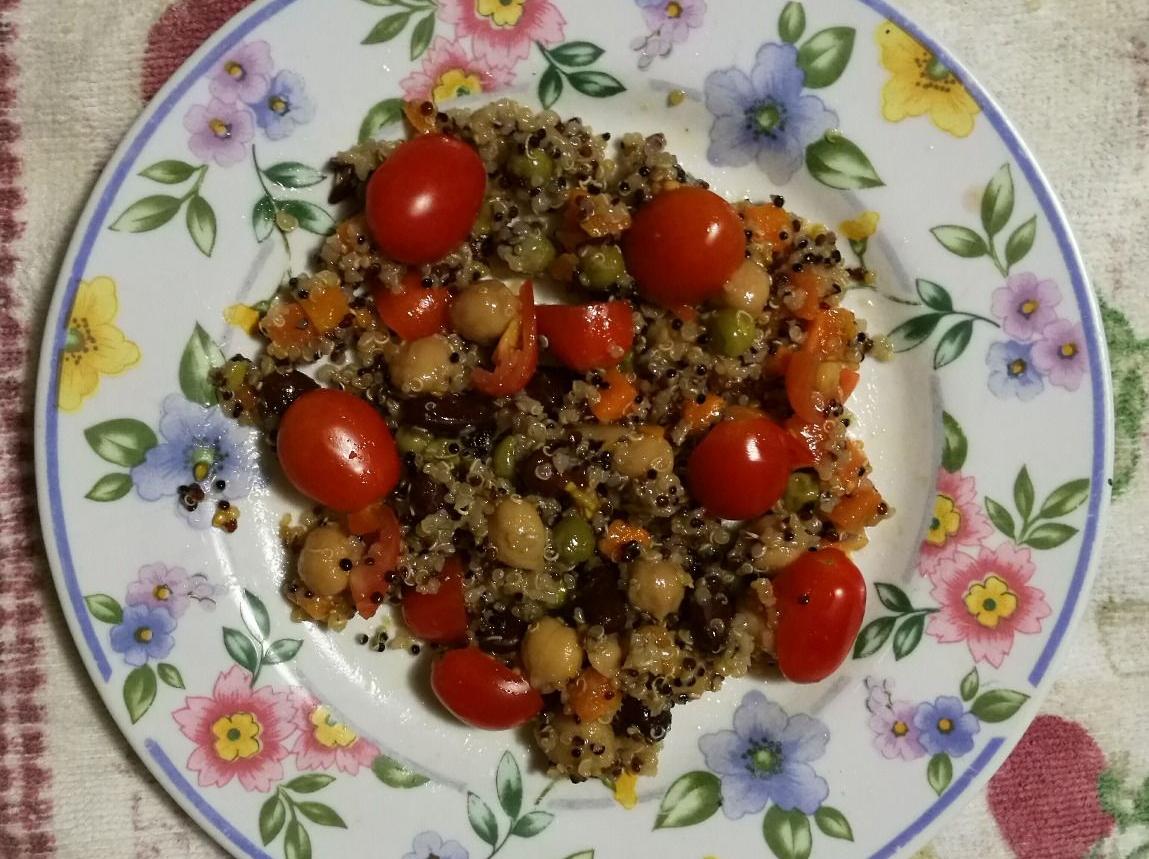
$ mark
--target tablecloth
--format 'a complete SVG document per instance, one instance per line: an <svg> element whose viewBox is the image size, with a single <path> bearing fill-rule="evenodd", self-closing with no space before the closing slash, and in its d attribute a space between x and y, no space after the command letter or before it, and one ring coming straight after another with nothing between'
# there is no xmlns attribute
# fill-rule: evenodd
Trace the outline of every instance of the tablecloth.
<svg viewBox="0 0 1149 859"><path fill-rule="evenodd" d="M1104 307L1117 396L1117 463L1114 500L1093 597L1043 711L989 787L952 818L918 859L1149 857L1149 741L1145 728L1149 699L1149 526L1149 470L1144 459L1149 362L1149 241L1149 1L1137 0L902 0L903 9L955 50L1004 105L1061 195ZM218 857L224 854L155 784L106 715L70 641L41 550L34 500L31 418L35 362L44 318L64 249L89 190L122 135L154 91L193 49L248 0L0 0L0 593L0 856Z"/></svg>

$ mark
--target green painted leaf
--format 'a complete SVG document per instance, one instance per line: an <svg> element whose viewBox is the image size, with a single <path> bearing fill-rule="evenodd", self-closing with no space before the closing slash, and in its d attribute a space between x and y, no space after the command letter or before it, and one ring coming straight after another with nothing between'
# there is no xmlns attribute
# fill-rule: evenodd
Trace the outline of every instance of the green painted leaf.
<svg viewBox="0 0 1149 859"><path fill-rule="evenodd" d="M258 200L253 208L251 219L253 231L257 241L261 243L269 237L275 228L276 204L270 195L265 195Z"/></svg>
<svg viewBox="0 0 1149 859"><path fill-rule="evenodd" d="M107 474L98 479L84 497L89 500L100 502L109 502L117 500L125 496L131 490L133 483L131 475L117 472Z"/></svg>
<svg viewBox="0 0 1149 859"><path fill-rule="evenodd" d="M320 183L324 180L324 175L321 171L299 162L288 161L275 164L263 170L264 176L273 182L283 187L291 189L299 189L311 187Z"/></svg>
<svg viewBox="0 0 1149 859"><path fill-rule="evenodd" d="M987 496L985 500L986 504L986 510L992 523L1004 534L1012 539L1016 539L1015 523L1011 514L1005 507L993 499Z"/></svg>
<svg viewBox="0 0 1149 859"><path fill-rule="evenodd" d="M118 601L106 594L96 594L84 597L85 604L94 618L102 622L110 624L120 624L123 619L123 610Z"/></svg>
<svg viewBox="0 0 1149 859"><path fill-rule="evenodd" d="M1010 165L1007 163L1000 168L985 188L981 202L981 214L982 224L991 239L1004 228L1013 215L1014 205L1014 186Z"/></svg>
<svg viewBox="0 0 1149 859"><path fill-rule="evenodd" d="M831 85L839 79L847 66L851 57L855 39L855 29L846 27L833 27L818 32L803 44L798 51L798 65L805 73L805 87L810 88L821 88Z"/></svg>
<svg viewBox="0 0 1149 859"><path fill-rule="evenodd" d="M940 369L948 365L959 358L967 348L972 338L974 326L974 320L966 320L953 325L939 340L934 353L933 364L935 370Z"/></svg>
<svg viewBox="0 0 1149 859"><path fill-rule="evenodd" d="M330 807L322 803L306 801L296 803L296 809L311 821L319 825L346 829L347 825L338 813Z"/></svg>
<svg viewBox="0 0 1149 859"><path fill-rule="evenodd" d="M95 425L84 430L84 436L92 450L102 459L110 463L128 468L141 464L144 460L147 452L158 444L158 440L153 430L142 422L134 419L113 419Z"/></svg>
<svg viewBox="0 0 1149 859"><path fill-rule="evenodd" d="M415 788L427 783L429 779L412 771L385 755L380 755L372 762L372 770L376 777L385 784L392 788L405 789Z"/></svg>
<svg viewBox="0 0 1149 859"><path fill-rule="evenodd" d="M301 794L308 794L318 792L335 781L333 776L320 773L309 773L295 777L282 786L289 791Z"/></svg>
<svg viewBox="0 0 1149 859"><path fill-rule="evenodd" d="M654 826L655 829L676 828L695 825L708 819L717 811L721 804L721 787L719 779L711 773L703 771L694 771L679 777L667 791L661 802Z"/></svg>
<svg viewBox="0 0 1149 859"><path fill-rule="evenodd" d="M876 619L863 627L854 645L853 658L858 659L868 657L879 651L884 645L892 632L898 618L894 616L887 616Z"/></svg>
<svg viewBox="0 0 1149 859"><path fill-rule="evenodd" d="M783 9L778 22L779 36L783 42L791 44L796 43L804 34L806 27L806 16L803 4L799 2L788 2Z"/></svg>
<svg viewBox="0 0 1149 859"><path fill-rule="evenodd" d="M358 142L363 143L375 139L379 132L387 126L402 120L403 100L399 98L391 98L378 102L369 109L361 123L358 135Z"/></svg>
<svg viewBox="0 0 1149 859"><path fill-rule="evenodd" d="M179 160L162 160L151 165L140 172L139 176L164 184L179 184L190 178L196 170L195 166Z"/></svg>
<svg viewBox="0 0 1149 859"><path fill-rule="evenodd" d="M568 72L567 79L573 88L587 96L597 98L603 98L613 96L625 91L626 87L618 80L609 74L600 71L590 70Z"/></svg>
<svg viewBox="0 0 1149 859"><path fill-rule="evenodd" d="M225 627L222 632L225 649L234 661L254 675L259 664L259 656L255 646L246 634L236 629Z"/></svg>
<svg viewBox="0 0 1149 859"><path fill-rule="evenodd" d="M303 644L303 640L283 639L278 639L268 649L264 658L264 664L271 665L278 664L289 661L294 658Z"/></svg>
<svg viewBox="0 0 1149 859"><path fill-rule="evenodd" d="M132 723L137 723L153 704L157 693L157 683L155 673L149 665L143 665L132 670L125 680L123 691L123 699Z"/></svg>
<svg viewBox="0 0 1149 859"><path fill-rule="evenodd" d="M976 696L980 686L980 679L978 670L975 665L963 678L960 687L960 693L963 701L969 702Z"/></svg>
<svg viewBox="0 0 1149 859"><path fill-rule="evenodd" d="M549 66L540 78L538 86L538 98L544 109L550 109L558 100L561 96L564 88L564 80L558 69L553 66Z"/></svg>
<svg viewBox="0 0 1149 859"><path fill-rule="evenodd" d="M545 811L532 811L513 823L512 834L517 837L526 838L532 838L547 828L554 821L554 815Z"/></svg>
<svg viewBox="0 0 1149 859"><path fill-rule="evenodd" d="M291 820L287 825L284 843L284 849L285 859L311 859L312 851L310 838L305 828L295 820Z"/></svg>
<svg viewBox="0 0 1149 859"><path fill-rule="evenodd" d="M943 412L942 419L944 440L942 458L942 466L951 473L960 471L963 466L968 454L968 441L959 423L948 413Z"/></svg>
<svg viewBox="0 0 1149 859"><path fill-rule="evenodd" d="M482 799L472 792L467 793L467 811L470 824L477 836L486 843L493 847L498 843L499 830L497 821L491 809Z"/></svg>
<svg viewBox="0 0 1149 859"><path fill-rule="evenodd" d="M224 357L220 349L212 340L202 326L197 323L181 357L179 369L180 388L187 399L205 406L214 405L217 401L217 393L211 379L212 371L224 363Z"/></svg>
<svg viewBox="0 0 1149 859"><path fill-rule="evenodd" d="M153 195L141 199L130 205L109 228L115 231L133 233L146 232L159 228L171 220L182 206L182 199L167 195Z"/></svg>
<svg viewBox="0 0 1149 859"><path fill-rule="evenodd" d="M948 290L936 283L923 279L917 279L916 284L916 290L923 303L931 309L946 313L952 311L954 306Z"/></svg>
<svg viewBox="0 0 1149 859"><path fill-rule="evenodd" d="M914 651L922 639L926 619L924 615L913 615L902 622L894 633L893 640L893 650L896 660L900 660Z"/></svg>
<svg viewBox="0 0 1149 859"><path fill-rule="evenodd" d="M276 838L286 822L287 816L284 802L278 794L273 794L261 806L259 817L259 826L261 839L264 846L268 845Z"/></svg>
<svg viewBox="0 0 1149 859"><path fill-rule="evenodd" d="M552 48L547 51L553 61L563 66L575 68L589 66L599 59L605 53L602 48L593 43L585 41L571 41Z"/></svg>
<svg viewBox="0 0 1149 859"><path fill-rule="evenodd" d="M763 834L767 845L778 859L808 859L812 850L812 834L809 820L806 815L799 811L783 811L776 805L771 805L763 820Z"/></svg>
<svg viewBox="0 0 1149 859"><path fill-rule="evenodd" d="M241 616L246 627L257 640L266 639L270 633L270 621L268 612L264 603L258 596L249 590L243 589L243 600L241 604Z"/></svg>
<svg viewBox="0 0 1149 859"><path fill-rule="evenodd" d="M1078 528L1059 523L1044 523L1033 529L1023 540L1023 544L1039 550L1046 550L1055 548L1062 545L1078 533Z"/></svg>
<svg viewBox="0 0 1149 859"><path fill-rule="evenodd" d="M881 582L875 582L875 589L882 604L887 608L899 614L908 612L913 610L912 602L902 589L895 585Z"/></svg>
<svg viewBox="0 0 1149 859"><path fill-rule="evenodd" d="M595 855L595 851L592 849L579 852L566 857L564 859L594 859Z"/></svg>
<svg viewBox="0 0 1149 859"><path fill-rule="evenodd" d="M300 200L289 200L281 203L281 210L295 217L302 229L318 235L328 235L335 231L335 223L332 217L325 209L311 202Z"/></svg>
<svg viewBox="0 0 1149 859"><path fill-rule="evenodd" d="M1029 695L1013 690L993 690L981 694L974 702L971 708L973 715L983 722L990 723L996 723L1004 721L1012 717L1029 699Z"/></svg>
<svg viewBox="0 0 1149 859"><path fill-rule="evenodd" d="M162 662L157 664L156 669L159 679L170 687L180 689L186 689L185 684L181 673L177 667L169 663Z"/></svg>
<svg viewBox="0 0 1149 859"><path fill-rule="evenodd" d="M927 779L931 788L940 796L951 783L953 776L953 764L951 759L946 753L939 753L932 756L927 766Z"/></svg>
<svg viewBox="0 0 1149 859"><path fill-rule="evenodd" d="M854 841L852 828L844 814L839 810L833 807L824 805L815 812L814 819L820 831L829 837L849 841Z"/></svg>
<svg viewBox="0 0 1149 859"><path fill-rule="evenodd" d="M361 44L381 44L396 38L405 28L413 11L405 11L386 16L377 23L363 40Z"/></svg>
<svg viewBox="0 0 1149 859"><path fill-rule="evenodd" d="M204 256L211 256L217 236L217 222L214 209L202 196L196 195L189 201L186 212L186 225L189 233L197 247Z"/></svg>
<svg viewBox="0 0 1149 859"><path fill-rule="evenodd" d="M1005 250L1006 264L1010 267L1019 262L1028 254L1034 244L1037 227L1037 218L1034 216L1017 228L1010 236L1007 242Z"/></svg>
<svg viewBox="0 0 1149 859"><path fill-rule="evenodd" d="M513 820L518 817L522 803L522 784L520 768L511 752L505 751L500 759L496 773L496 786L498 799L501 806L506 815Z"/></svg>
<svg viewBox="0 0 1149 859"><path fill-rule="evenodd" d="M1087 501L1089 496L1090 480L1084 478L1070 481L1055 489L1044 502L1039 513L1039 518L1054 518L1067 515L1075 510Z"/></svg>
<svg viewBox="0 0 1149 859"><path fill-rule="evenodd" d="M1013 495L1015 506L1024 522L1029 519L1032 513L1035 499L1035 490L1027 468L1024 464L1016 477L1013 489Z"/></svg>
<svg viewBox="0 0 1149 859"><path fill-rule="evenodd" d="M422 56L430 44L434 34L436 18L435 12L431 12L420 20L413 29L410 38L410 60L415 60Z"/></svg>
<svg viewBox="0 0 1149 859"><path fill-rule="evenodd" d="M946 225L933 228L931 232L938 241L950 252L964 258L977 258L988 254L988 249L982 237L972 230L963 226L951 225Z"/></svg>
<svg viewBox="0 0 1149 859"><path fill-rule="evenodd" d="M852 190L877 187L885 185L869 159L859 147L840 133L832 132L808 147L806 153L807 168L813 177L829 187L842 190Z"/></svg>
<svg viewBox="0 0 1149 859"><path fill-rule="evenodd" d="M944 315L939 313L931 313L913 317L893 329L887 336L894 351L899 352L909 351L924 342L934 332Z"/></svg>

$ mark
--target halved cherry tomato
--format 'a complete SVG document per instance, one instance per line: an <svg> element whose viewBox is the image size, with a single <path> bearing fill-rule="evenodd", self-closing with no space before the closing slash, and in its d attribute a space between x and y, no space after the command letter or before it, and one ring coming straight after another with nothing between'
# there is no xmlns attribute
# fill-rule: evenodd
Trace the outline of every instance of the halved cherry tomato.
<svg viewBox="0 0 1149 859"><path fill-rule="evenodd" d="M538 357L537 316L532 282L528 280L522 284L519 295L520 315L509 325L500 338L494 353L494 369L489 371L479 367L472 371L471 379L475 388L493 397L511 395L525 388L537 369Z"/></svg>
<svg viewBox="0 0 1149 859"><path fill-rule="evenodd" d="M824 447L826 440L826 433L824 421L820 421L808 423L799 416L794 414L784 425L793 443L791 447L791 461L795 468L808 467L813 466L820 462L824 454Z"/></svg>
<svg viewBox="0 0 1149 859"><path fill-rule="evenodd" d="M666 306L698 304L718 292L744 260L746 244L742 221L734 209L719 195L699 187L684 186L658 194L638 211L631 227L624 236L624 252L628 270L636 278L639 288L646 297Z"/></svg>
<svg viewBox="0 0 1149 859"><path fill-rule="evenodd" d="M391 433L382 416L366 401L346 392L327 389L315 389L303 394L291 404L281 419L276 440L279 460L288 479L299 491L324 505L343 512L360 510L388 494L399 481L400 462Z"/></svg>
<svg viewBox="0 0 1149 859"><path fill-rule="evenodd" d="M389 328L405 340L415 340L448 330L451 293L446 287L424 287L417 274L409 273L402 278L401 292L393 292L386 286L381 284L375 288L373 296L379 317Z"/></svg>
<svg viewBox="0 0 1149 859"><path fill-rule="evenodd" d="M457 642L466 637L469 624L463 593L462 563L456 555L447 559L439 576L439 589L433 594L419 592L413 588L405 591L402 604L403 619L409 630L418 637L432 643L450 643Z"/></svg>
<svg viewBox="0 0 1149 859"><path fill-rule="evenodd" d="M375 531L374 537L364 557L352 570L349 576L349 590L357 611L365 620L373 617L391 586L387 575L396 570L402 547L402 534L398 520L390 505L383 504L371 508L374 512Z"/></svg>
<svg viewBox="0 0 1149 859"><path fill-rule="evenodd" d="M796 414L807 422L813 423L823 420L831 401L844 402L857 384L858 377L856 372L843 364L841 360L849 339L856 330L853 315L842 307L820 312L812 321L801 348L793 354L786 371L785 383L788 399Z"/></svg>
<svg viewBox="0 0 1149 859"><path fill-rule="evenodd" d="M747 419L724 421L712 427L690 456L688 467L688 478L690 489L695 499L714 515L727 519L740 520L752 518L767 513L783 495L791 472L790 453L791 443L786 432L769 418L761 417Z"/></svg>
<svg viewBox="0 0 1149 859"><path fill-rule="evenodd" d="M424 134L399 145L369 179L366 195L366 212L368 227L376 243L386 256L403 263L418 265L436 262L467 239L481 207L486 185L486 170L476 150L459 139L440 134Z"/></svg>
<svg viewBox="0 0 1149 859"><path fill-rule="evenodd" d="M469 647L447 651L433 666L431 676L432 688L439 700L452 714L465 723L482 729L497 730L512 728L527 722L541 711L543 704L542 697L521 674L507 667L494 657L476 647Z"/></svg>
<svg viewBox="0 0 1149 859"><path fill-rule="evenodd" d="M537 308L539 334L547 338L550 351L566 366L580 373L617 366L632 346L634 338L634 325L631 305L624 300L586 305L542 305Z"/></svg>
<svg viewBox="0 0 1149 859"><path fill-rule="evenodd" d="M385 502L379 500L357 511L348 514L346 518L347 530L352 534L359 536L373 535L386 525L389 518L393 518L395 514Z"/></svg>
<svg viewBox="0 0 1149 859"><path fill-rule="evenodd" d="M779 618L774 634L776 655L779 667L785 677L793 682L810 683L824 679L834 672L846 658L860 630L866 607L866 584L858 568L840 550L829 548L804 554L795 562L781 571L772 581Z"/></svg>

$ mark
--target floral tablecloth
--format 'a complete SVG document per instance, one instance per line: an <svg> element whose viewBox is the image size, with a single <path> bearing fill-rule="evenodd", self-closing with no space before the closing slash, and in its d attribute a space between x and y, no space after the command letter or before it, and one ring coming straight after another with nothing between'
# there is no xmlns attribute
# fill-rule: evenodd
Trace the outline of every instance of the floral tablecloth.
<svg viewBox="0 0 1149 859"><path fill-rule="evenodd" d="M1101 298L1112 354L1117 407L1117 461L1113 507L1094 597L1044 711L987 790L956 815L921 854L922 859L1015 856L1025 859L1149 856L1149 746L1143 726L1149 694L1149 581L1143 516L1149 499L1149 471L1142 462L1148 398L1143 362L1149 358L1149 298L1142 276L1149 263L1149 210L1149 5L1143 0L968 0L902 0L906 11L953 48L1001 100L1062 196ZM168 800L129 750L98 701L69 639L41 552L31 474L31 407L35 360L44 314L70 230L102 165L148 98L187 54L248 0L140 0L122 5L92 0L0 0L0 413L0 694L0 853L6 856L221 856L221 850Z"/></svg>

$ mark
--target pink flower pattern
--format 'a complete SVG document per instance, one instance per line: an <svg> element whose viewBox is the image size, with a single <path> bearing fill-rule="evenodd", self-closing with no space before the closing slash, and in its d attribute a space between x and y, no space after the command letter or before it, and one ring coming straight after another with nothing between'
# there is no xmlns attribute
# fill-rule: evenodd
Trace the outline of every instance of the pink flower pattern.
<svg viewBox="0 0 1149 859"><path fill-rule="evenodd" d="M1082 325L1066 320L1058 320L1049 324L1042 330L1041 337L1034 345L1032 353L1032 364L1048 378L1051 384L1074 392L1079 388L1088 366L1088 357Z"/></svg>
<svg viewBox="0 0 1149 859"><path fill-rule="evenodd" d="M304 689L296 687L291 694L298 733L291 751L296 755L296 767L302 770L327 770L333 767L352 776L356 775L361 767L369 767L380 752L377 746L356 734L351 728L336 719L329 708Z"/></svg>
<svg viewBox="0 0 1149 859"><path fill-rule="evenodd" d="M438 36L432 43L424 56L421 68L401 80L400 85L408 100L430 100L441 103L455 97L491 92L510 86L514 79L513 71L508 67L496 65L472 55L459 43Z"/></svg>
<svg viewBox="0 0 1149 859"><path fill-rule="evenodd" d="M224 56L215 67L210 76L210 91L213 96L225 102L253 103L261 99L267 92L273 68L270 47L266 41L240 43Z"/></svg>
<svg viewBox="0 0 1149 859"><path fill-rule="evenodd" d="M947 471L939 468L936 494L929 528L919 552L919 572L925 576L932 576L939 567L950 562L962 547L975 546L992 533L992 526L980 507L974 478Z"/></svg>
<svg viewBox="0 0 1149 859"><path fill-rule="evenodd" d="M519 61L528 57L533 43L537 42L545 46L560 42L564 36L565 18L551 0L511 0L504 2L497 0L440 0L439 15L443 21L455 26L457 40L472 38L475 55L493 66L512 67Z"/></svg>

